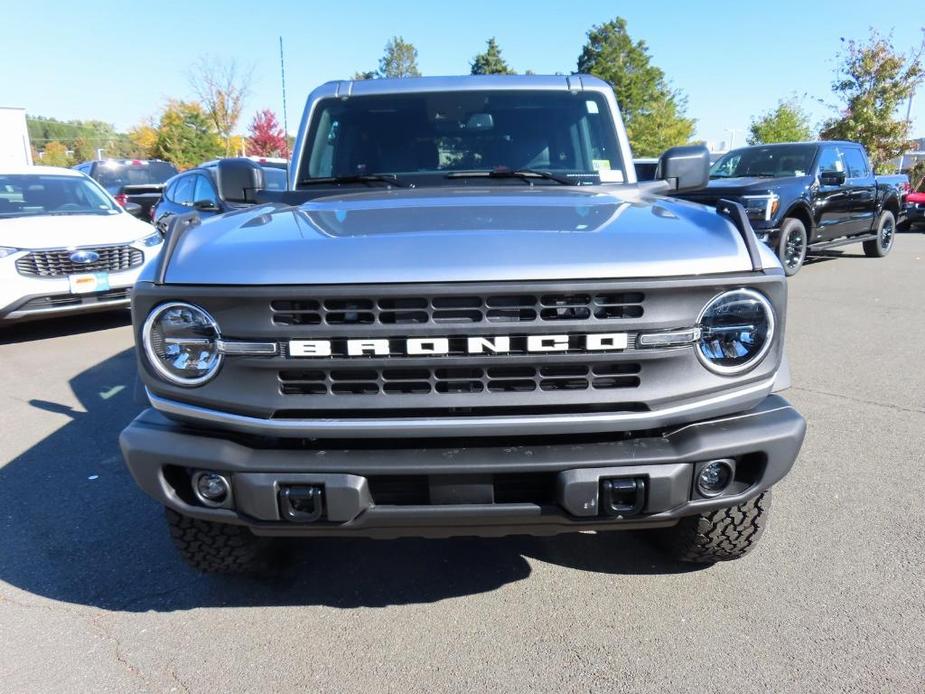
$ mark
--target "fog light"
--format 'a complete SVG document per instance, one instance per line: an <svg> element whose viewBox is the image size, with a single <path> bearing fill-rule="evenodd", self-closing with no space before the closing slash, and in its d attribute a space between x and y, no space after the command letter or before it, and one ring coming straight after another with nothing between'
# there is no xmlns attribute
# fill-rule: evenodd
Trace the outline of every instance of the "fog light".
<svg viewBox="0 0 925 694"><path fill-rule="evenodd" d="M722 493L729 485L733 478L733 469L729 462L724 460L710 462L702 467L697 477L697 489L700 494L706 497L713 497Z"/></svg>
<svg viewBox="0 0 925 694"><path fill-rule="evenodd" d="M230 486L227 479L222 475L212 472L198 472L193 479L193 489L198 499L207 506L216 507L221 506L228 500L230 493Z"/></svg>

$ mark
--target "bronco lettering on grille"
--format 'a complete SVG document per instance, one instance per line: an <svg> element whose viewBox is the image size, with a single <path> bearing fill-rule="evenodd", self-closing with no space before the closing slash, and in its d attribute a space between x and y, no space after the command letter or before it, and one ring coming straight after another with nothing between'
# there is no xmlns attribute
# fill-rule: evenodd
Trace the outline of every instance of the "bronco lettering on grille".
<svg viewBox="0 0 925 694"><path fill-rule="evenodd" d="M297 358L310 358L340 356L354 357L403 355L413 356L447 355L452 353L479 354L508 353L514 351L534 353L577 351L604 351L625 350L628 345L627 333L596 333L587 335L538 335L471 337L456 338L459 346L454 346L449 337L353 339L335 340L327 339L305 340L289 340L288 345L289 356Z"/></svg>

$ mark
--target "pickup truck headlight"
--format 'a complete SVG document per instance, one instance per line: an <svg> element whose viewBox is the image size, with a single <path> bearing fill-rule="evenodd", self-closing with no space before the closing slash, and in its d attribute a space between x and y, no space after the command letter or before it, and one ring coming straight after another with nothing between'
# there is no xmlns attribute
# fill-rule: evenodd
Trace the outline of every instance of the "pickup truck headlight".
<svg viewBox="0 0 925 694"><path fill-rule="evenodd" d="M742 196L741 201L750 220L759 221L770 221L774 216L778 210L780 201L778 195L772 193L764 195L750 195Z"/></svg>
<svg viewBox="0 0 925 694"><path fill-rule="evenodd" d="M202 385L216 374L221 364L223 355L219 348L220 333L216 321L205 311L193 305L180 302L171 302L159 306L152 310L142 327L142 337L145 354L149 362L159 375L172 384L187 386Z"/></svg>
<svg viewBox="0 0 925 694"><path fill-rule="evenodd" d="M772 343L775 327L774 312L768 300L759 292L748 289L738 289L719 294L705 306L698 320L701 336L697 346L698 357L709 370L722 375L732 375L741 373L757 365L767 353Z"/></svg>

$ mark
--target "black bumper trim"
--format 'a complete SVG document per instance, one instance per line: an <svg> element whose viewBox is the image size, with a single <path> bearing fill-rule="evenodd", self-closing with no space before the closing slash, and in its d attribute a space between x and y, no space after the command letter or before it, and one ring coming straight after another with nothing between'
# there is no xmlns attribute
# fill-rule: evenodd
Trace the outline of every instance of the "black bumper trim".
<svg viewBox="0 0 925 694"><path fill-rule="evenodd" d="M170 420L150 409L139 415L120 436L120 443L129 469L141 488L161 503L192 517L246 525L260 535L450 536L457 535L547 534L585 529L614 529L670 525L683 516L739 503L757 495L784 477L793 465L805 434L805 421L782 397L773 394L750 412L688 425L659 437L621 438L611 441L575 444L568 441L514 446L493 445L451 449L379 448L323 450L255 449L227 439L208 436ZM527 503L402 506L374 505L365 478L371 475L453 475L556 471L559 479L558 505L546 506ZM238 511L200 507L184 502L164 476L165 465L230 472L234 482ZM746 487L713 499L691 498L690 476L697 461L757 455L763 459L758 476ZM655 482L643 515L625 520L595 516L599 478L628 475L645 475ZM303 526L280 522L274 500L280 484L323 484L328 512L327 522Z"/></svg>

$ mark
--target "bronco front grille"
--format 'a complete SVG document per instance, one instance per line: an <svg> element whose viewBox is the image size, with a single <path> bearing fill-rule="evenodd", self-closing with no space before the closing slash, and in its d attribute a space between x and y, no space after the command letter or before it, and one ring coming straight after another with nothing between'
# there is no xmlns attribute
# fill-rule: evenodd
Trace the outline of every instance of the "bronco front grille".
<svg viewBox="0 0 925 694"><path fill-rule="evenodd" d="M271 302L272 320L275 325L382 325L516 323L544 321L603 321L640 318L643 314L644 294L636 292L472 295L344 298L277 300Z"/></svg>
<svg viewBox="0 0 925 694"><path fill-rule="evenodd" d="M91 263L75 263L69 258L75 251L66 249L34 251L17 260L15 264L18 272L22 275L44 277L57 277L90 272L116 272L128 270L143 264L144 254L140 250L127 245L82 249L96 252L100 259Z"/></svg>
<svg viewBox="0 0 925 694"><path fill-rule="evenodd" d="M515 365L476 367L471 366L358 368L327 368L287 369L279 371L280 392L284 395L415 395L434 394L441 395L510 393L623 389L639 387L641 366L637 363L588 363L553 364L537 366Z"/></svg>

